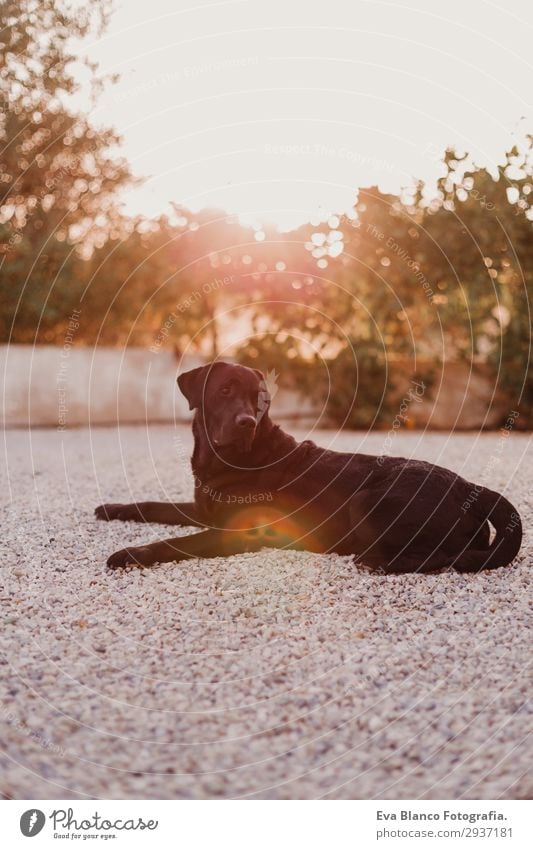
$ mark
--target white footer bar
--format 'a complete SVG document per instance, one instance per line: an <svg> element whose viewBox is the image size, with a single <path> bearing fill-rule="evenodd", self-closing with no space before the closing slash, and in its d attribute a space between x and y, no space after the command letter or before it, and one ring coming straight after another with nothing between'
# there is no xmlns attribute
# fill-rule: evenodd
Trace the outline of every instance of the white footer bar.
<svg viewBox="0 0 533 849"><path fill-rule="evenodd" d="M193 847L197 849L305 849L366 849L370 847L397 849L437 849L441 847L501 849L528 849L533 846L533 803L529 801L278 801L234 801L104 800L100 801L46 800L19 801L12 800L1 804L2 844L7 847L30 846L35 848L76 844L81 845L124 847Z"/></svg>

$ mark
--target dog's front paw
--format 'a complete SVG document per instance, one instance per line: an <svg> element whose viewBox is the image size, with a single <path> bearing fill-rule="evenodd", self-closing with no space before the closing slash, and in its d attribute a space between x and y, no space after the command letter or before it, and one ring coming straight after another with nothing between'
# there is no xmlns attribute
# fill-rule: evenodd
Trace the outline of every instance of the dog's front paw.
<svg viewBox="0 0 533 849"><path fill-rule="evenodd" d="M95 508L94 514L97 519L105 521L110 521L119 518L119 513L124 505L120 504L103 504Z"/></svg>
<svg viewBox="0 0 533 849"><path fill-rule="evenodd" d="M108 558L107 563L107 567L111 569L123 568L127 566L151 566L155 561L155 557L149 546L142 546L140 547L130 547L117 551Z"/></svg>
<svg viewBox="0 0 533 849"><path fill-rule="evenodd" d="M97 519L105 521L119 520L124 521L132 520L137 521L143 521L136 504L114 504L104 504L97 507L94 512Z"/></svg>

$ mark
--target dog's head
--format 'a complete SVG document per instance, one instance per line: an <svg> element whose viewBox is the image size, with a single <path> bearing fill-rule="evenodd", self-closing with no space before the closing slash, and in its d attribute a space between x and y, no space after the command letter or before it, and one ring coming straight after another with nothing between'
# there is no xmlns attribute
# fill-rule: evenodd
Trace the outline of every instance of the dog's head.
<svg viewBox="0 0 533 849"><path fill-rule="evenodd" d="M223 454L235 454L250 452L259 425L268 409L269 398L264 375L259 370L239 365L220 362L214 362L182 374L178 378L178 386L188 401L190 408L200 411L206 434L215 452Z"/></svg>

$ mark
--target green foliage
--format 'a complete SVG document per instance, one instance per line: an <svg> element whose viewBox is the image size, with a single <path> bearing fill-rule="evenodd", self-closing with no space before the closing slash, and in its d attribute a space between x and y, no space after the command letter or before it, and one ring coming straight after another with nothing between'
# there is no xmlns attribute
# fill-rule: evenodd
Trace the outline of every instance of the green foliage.
<svg viewBox="0 0 533 849"><path fill-rule="evenodd" d="M1 252L0 331L2 341L60 343L72 309L82 309L76 344L166 346L210 357L236 355L243 361L279 373L281 384L299 386L319 402L328 396L327 413L334 421L360 427L390 419L400 387L391 384L392 363L404 363L403 379L437 370L441 361L463 359L472 364L490 363L499 392L507 395L510 408L520 410L519 424L533 423L533 380L531 356L533 144L530 136L506 154L504 162L493 171L477 167L470 157L446 150L436 191L419 183L397 196L370 187L359 189L351 215L332 218L318 227L308 224L291 233L243 226L235 217L211 208L196 214L175 205L172 214L152 221L122 217L116 192L132 180L127 164L111 154L118 140L114 130L93 128L88 118L72 109L70 96L77 91L77 46L89 33L103 29L110 9L106 0L73 6L64 0L20 0L0 4L0 140L3 149L0 159L0 248ZM103 83L95 67L88 63L94 98Z"/></svg>
<svg viewBox="0 0 533 849"><path fill-rule="evenodd" d="M0 140L2 147L0 162L0 250L2 254L2 281L0 307L2 340L25 341L56 341L83 287L86 271L79 254L71 249L74 243L86 252L118 230L122 224L115 201L116 191L131 179L126 162L109 155L109 149L119 141L114 130L93 128L87 118L69 108L69 97L79 89L74 73L76 44L91 32L104 26L108 12L108 3L104 0L91 3L86 9L56 0L18 0L0 5ZM99 81L91 64L86 62L93 74L93 91L97 90Z"/></svg>
<svg viewBox="0 0 533 849"><path fill-rule="evenodd" d="M533 302L533 213L531 206L533 195L533 138L527 137L520 150L516 147L506 154L505 163L492 175L485 169L477 169L466 156L461 160L448 150L445 159L447 173L439 182L438 208L426 214L428 232L440 250L440 261L434 249L433 259L446 301L442 311L443 325L457 353L474 362L484 361L491 364L498 390L507 394L509 407L521 410L520 426L533 422L533 370L531 358L531 306Z"/></svg>

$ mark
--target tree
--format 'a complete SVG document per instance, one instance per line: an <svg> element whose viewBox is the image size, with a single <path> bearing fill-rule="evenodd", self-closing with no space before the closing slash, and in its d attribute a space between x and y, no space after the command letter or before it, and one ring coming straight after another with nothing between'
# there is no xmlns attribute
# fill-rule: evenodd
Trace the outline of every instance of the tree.
<svg viewBox="0 0 533 849"><path fill-rule="evenodd" d="M485 168L478 168L468 155L459 156L451 149L444 156L446 172L439 182L437 196L428 204L419 199L424 212L428 259L434 271L442 304L442 323L453 347L451 353L475 363L488 363L493 371L495 392L506 395L510 409L519 409L522 415L516 425L525 426L533 418L533 370L531 352L531 313L533 294L533 138L527 135L522 144L506 153L504 162L491 173Z"/></svg>
<svg viewBox="0 0 533 849"><path fill-rule="evenodd" d="M84 285L75 286L82 275L79 255L69 250L72 244L82 245L86 251L123 225L116 204L116 190L132 179L125 161L112 156L108 150L119 141L112 129L95 129L87 117L72 109L70 96L81 88L76 75L76 49L81 39L105 26L109 12L108 0L96 0L85 9L60 0L19 0L0 4L0 143L2 147L0 158L0 249L2 256L1 332L4 340L31 342L36 332L39 341L55 341ZM87 60L86 64L92 76L91 95L96 96L99 84L95 66Z"/></svg>

